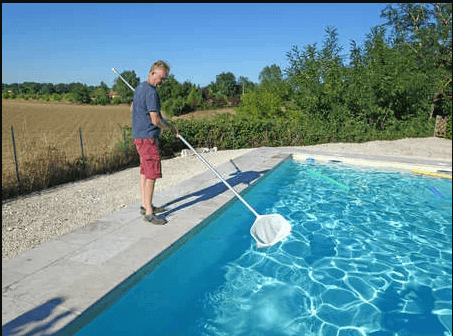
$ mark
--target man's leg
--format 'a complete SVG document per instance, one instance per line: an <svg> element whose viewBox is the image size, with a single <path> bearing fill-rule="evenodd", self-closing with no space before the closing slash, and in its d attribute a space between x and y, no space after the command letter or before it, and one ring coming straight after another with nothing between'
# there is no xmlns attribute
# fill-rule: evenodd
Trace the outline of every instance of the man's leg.
<svg viewBox="0 0 453 336"><path fill-rule="evenodd" d="M146 210L146 215L152 214L153 212L151 204L152 204L153 193L154 191L155 180L150 179L146 179L146 175L145 177L144 190L144 206Z"/></svg>
<svg viewBox="0 0 453 336"><path fill-rule="evenodd" d="M146 208L146 204L145 200L146 196L145 195L145 191L146 175L142 174L140 174L140 187L141 195L142 207L145 208Z"/></svg>

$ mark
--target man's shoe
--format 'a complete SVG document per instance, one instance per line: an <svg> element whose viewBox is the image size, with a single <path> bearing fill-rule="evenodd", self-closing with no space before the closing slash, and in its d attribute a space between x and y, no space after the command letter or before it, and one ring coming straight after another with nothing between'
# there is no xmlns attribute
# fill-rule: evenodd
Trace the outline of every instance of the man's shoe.
<svg viewBox="0 0 453 336"><path fill-rule="evenodd" d="M160 207L156 207L152 205L151 204L152 208L152 212L153 214L162 213L166 211L166 209ZM146 214L146 210L142 205L140 208L140 213L141 215L145 215Z"/></svg>
<svg viewBox="0 0 453 336"><path fill-rule="evenodd" d="M162 213L166 211L167 210L161 207L157 207L153 205L152 206L152 210L153 214L155 214Z"/></svg>
<svg viewBox="0 0 453 336"><path fill-rule="evenodd" d="M157 225L165 225L167 222L167 220L158 217L153 214L146 215L145 213L144 219L152 224Z"/></svg>

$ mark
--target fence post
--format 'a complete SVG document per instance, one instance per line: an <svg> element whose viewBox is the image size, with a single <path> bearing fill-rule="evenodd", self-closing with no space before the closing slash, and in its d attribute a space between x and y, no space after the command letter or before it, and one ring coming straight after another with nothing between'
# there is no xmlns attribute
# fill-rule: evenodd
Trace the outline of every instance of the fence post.
<svg viewBox="0 0 453 336"><path fill-rule="evenodd" d="M126 127L124 127L123 130L124 145L125 151L125 155L127 159L127 154L128 150L127 143L126 131Z"/></svg>
<svg viewBox="0 0 453 336"><path fill-rule="evenodd" d="M446 135L446 128L448 117L443 118L442 116L438 115L437 114L436 118L434 134L435 137L445 137Z"/></svg>
<svg viewBox="0 0 453 336"><path fill-rule="evenodd" d="M83 145L82 128L83 127L79 127L80 143L81 147L82 161L83 166L85 163L84 149Z"/></svg>
<svg viewBox="0 0 453 336"><path fill-rule="evenodd" d="M20 189L21 183L19 175L18 161L17 156L15 138L13 125L11 125L11 129L12 139L13 149L15 164L17 182Z"/></svg>

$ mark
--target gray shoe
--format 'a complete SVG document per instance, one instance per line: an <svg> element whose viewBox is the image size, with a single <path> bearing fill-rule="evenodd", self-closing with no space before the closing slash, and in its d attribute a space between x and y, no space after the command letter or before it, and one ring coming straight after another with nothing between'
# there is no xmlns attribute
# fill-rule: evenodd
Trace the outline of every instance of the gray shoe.
<svg viewBox="0 0 453 336"><path fill-rule="evenodd" d="M162 213L166 211L166 209L160 207L156 207L152 205L151 204L152 208L152 212L153 214ZM142 205L140 208L140 213L141 215L145 215L146 214L146 210Z"/></svg>
<svg viewBox="0 0 453 336"><path fill-rule="evenodd" d="M153 214L146 215L145 213L144 219L152 224L157 225L165 225L167 222L168 221L164 219L156 216Z"/></svg>

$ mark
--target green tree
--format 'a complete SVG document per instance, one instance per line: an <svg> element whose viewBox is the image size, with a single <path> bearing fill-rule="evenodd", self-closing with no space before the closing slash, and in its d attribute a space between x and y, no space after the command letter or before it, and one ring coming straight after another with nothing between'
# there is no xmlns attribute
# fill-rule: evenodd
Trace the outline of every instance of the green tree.
<svg viewBox="0 0 453 336"><path fill-rule="evenodd" d="M175 98L180 94L179 89L180 84L174 77L174 75L169 75L164 84L161 86L157 88L161 102L164 102L171 98Z"/></svg>
<svg viewBox="0 0 453 336"><path fill-rule="evenodd" d="M54 85L51 83L44 83L46 84L42 84L40 89L38 93L41 95L45 95L47 94L49 95L55 92Z"/></svg>
<svg viewBox="0 0 453 336"><path fill-rule="evenodd" d="M60 84L55 85L55 92L61 95L62 95L69 92L68 85L63 83L58 83Z"/></svg>
<svg viewBox="0 0 453 336"><path fill-rule="evenodd" d="M340 111L344 115L344 109L340 107L345 103L343 99L345 87L345 69L340 56L341 49L338 44L338 37L335 28L328 27L322 49L318 50L316 44L306 46L303 50L299 50L297 46L293 46L291 51L286 54L289 61L290 65L286 70L287 75L292 87L292 97L294 102L301 110L305 110L310 116L318 116L322 118L327 118L331 113Z"/></svg>
<svg viewBox="0 0 453 336"><path fill-rule="evenodd" d="M120 79L119 77L115 79L115 83L113 87L114 91L118 92L121 98L121 102L126 103L131 103L133 99L133 96L134 92L123 82L121 78ZM121 75L134 89L140 82L140 78L136 75L135 71L126 70L121 73Z"/></svg>
<svg viewBox="0 0 453 336"><path fill-rule="evenodd" d="M236 79L234 74L230 72L224 72L216 76L216 80L214 88L215 88L214 94L220 95L223 96L227 96L231 95L236 96L239 94L239 88L236 82Z"/></svg>
<svg viewBox="0 0 453 336"><path fill-rule="evenodd" d="M110 90L110 89L102 80L99 86L99 89L108 94Z"/></svg>
<svg viewBox="0 0 453 336"><path fill-rule="evenodd" d="M257 92L261 93L268 92L278 96L280 100L284 102L289 100L292 93L291 84L287 80L283 78L283 74L280 67L276 64L270 65L272 66L267 66L260 72L259 76L260 84L257 88Z"/></svg>
<svg viewBox="0 0 453 336"><path fill-rule="evenodd" d="M80 83L76 83L73 85L72 96L73 102L80 103L85 103L87 104L91 102L90 91L88 87L84 84Z"/></svg>
<svg viewBox="0 0 453 336"><path fill-rule="evenodd" d="M106 105L110 103L109 99L108 94L110 90L108 86L103 82L101 81L100 85L93 90L92 92L92 96L93 100L92 103L95 104Z"/></svg>
<svg viewBox="0 0 453 336"><path fill-rule="evenodd" d="M281 69L278 65L274 64L273 65L264 67L262 71L260 72L259 76L259 80L261 85L265 85L269 83L275 82L279 82L283 80L283 75Z"/></svg>
<svg viewBox="0 0 453 336"><path fill-rule="evenodd" d="M413 57L422 71L428 76L427 80L433 87L430 96L429 116L432 117L436 114L446 114L442 111L451 111L447 114L451 115L452 83L452 3L400 3L388 5L382 12L381 17L387 19L386 25L391 27L395 47ZM442 107L447 104L447 108Z"/></svg>
<svg viewBox="0 0 453 336"><path fill-rule="evenodd" d="M38 93L41 87L41 84L33 82L25 82L19 85L19 93L27 94L32 95Z"/></svg>
<svg viewBox="0 0 453 336"><path fill-rule="evenodd" d="M194 111L196 110L198 106L201 106L202 100L202 96L201 89L198 88L194 85L193 85L187 97L187 105L189 105L191 110Z"/></svg>
<svg viewBox="0 0 453 336"><path fill-rule="evenodd" d="M237 83L238 86L241 93L250 92L255 89L255 84L246 77L242 76L239 76Z"/></svg>

